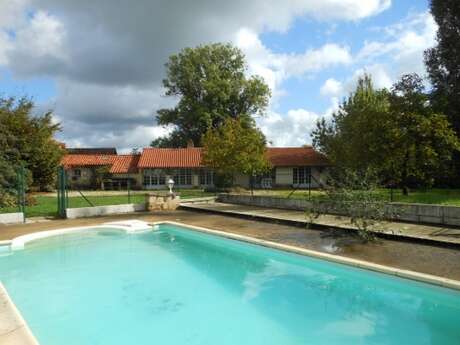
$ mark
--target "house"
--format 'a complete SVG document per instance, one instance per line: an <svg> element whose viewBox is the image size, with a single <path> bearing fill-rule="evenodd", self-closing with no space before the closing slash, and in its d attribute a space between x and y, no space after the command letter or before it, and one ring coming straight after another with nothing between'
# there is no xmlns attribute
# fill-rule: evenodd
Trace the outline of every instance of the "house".
<svg viewBox="0 0 460 345"><path fill-rule="evenodd" d="M212 171L202 164L202 148L189 147L187 148L179 148L175 149L165 148L144 148L139 161L138 167L142 176L143 184L144 189L153 189L164 188L166 181L171 177L174 181L177 188L187 188L198 187L205 188L214 186L214 177Z"/></svg>
<svg viewBox="0 0 460 345"><path fill-rule="evenodd" d="M113 189L124 188L129 184L132 188L155 189L163 189L170 178L174 180L176 188L208 188L214 186L214 171L202 164L202 148L194 147L186 148L144 148L141 154L117 155L115 149L69 149L62 162L67 172L71 187L85 188L91 187L96 188L100 187ZM265 175L252 177L241 174L234 176L234 185L248 188L252 186L256 188L305 188L309 187L317 188L324 184L325 170L329 165L325 156L317 152L310 146L303 147L277 148L267 148L267 157L273 168Z"/></svg>
<svg viewBox="0 0 460 345"><path fill-rule="evenodd" d="M302 147L282 147L278 148L272 147L267 148L267 158L273 168L267 173L260 176L251 177L247 175L239 175L235 177L234 184L247 188L251 187L251 181L254 188L290 188L294 187L301 188L309 188L307 187L318 188L325 184L325 170L330 164L325 156L316 151L312 146L306 146Z"/></svg>
<svg viewBox="0 0 460 345"><path fill-rule="evenodd" d="M63 158L61 162L67 174L68 183L71 188L90 189L105 189L126 188L128 184L133 188L141 188L141 182L137 167L140 156L140 154L118 155L115 148L103 148L99 149L91 148L67 149L67 153Z"/></svg>

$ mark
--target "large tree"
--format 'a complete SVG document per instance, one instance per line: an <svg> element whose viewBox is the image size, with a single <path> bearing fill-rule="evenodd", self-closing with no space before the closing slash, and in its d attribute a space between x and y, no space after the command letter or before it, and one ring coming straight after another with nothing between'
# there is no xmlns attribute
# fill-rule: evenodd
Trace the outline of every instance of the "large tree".
<svg viewBox="0 0 460 345"><path fill-rule="evenodd" d="M185 146L190 139L198 146L204 133L210 128L217 128L228 118L238 118L249 123L253 121L253 116L263 114L268 104L270 94L270 90L261 77L256 76L248 77L244 54L239 49L229 44L222 44L218 43L183 49L180 53L171 56L166 66L167 77L163 81L163 85L166 91L165 95L178 99L176 106L172 108L159 110L156 117L158 124L173 127L173 132L168 136L153 141L152 146L171 146L176 147Z"/></svg>
<svg viewBox="0 0 460 345"><path fill-rule="evenodd" d="M324 154L337 166L357 170L365 167L371 167L380 164L383 153L382 149L386 144L383 133L380 129L383 123L387 121L389 108L388 91L384 90L375 90L370 75L365 75L358 80L356 90L346 99L342 103L337 111L333 113L330 122L323 118L317 122L317 128L312 132L313 146Z"/></svg>
<svg viewBox="0 0 460 345"><path fill-rule="evenodd" d="M1 144L0 151L0 155L14 170L23 165L31 177L33 186L41 190L45 190L54 184L56 174L56 170L60 162L63 152L61 146L54 138L55 133L60 129L59 124L53 122L52 113L48 112L41 115L33 115L34 103L28 98L4 98L0 100L0 140Z"/></svg>
<svg viewBox="0 0 460 345"><path fill-rule="evenodd" d="M355 92L343 102L338 111L334 113L331 121L321 120L312 134L315 147L326 154L339 169L352 169L356 171L372 170L377 172L382 183L398 184L406 194L409 186L431 186L436 178L440 177L445 166L459 146L458 140L445 115L437 113L430 103L421 78L416 75L404 75L393 87L391 91L374 89L369 76L360 79Z"/></svg>
<svg viewBox="0 0 460 345"><path fill-rule="evenodd" d="M439 111L447 115L457 133L460 134L460 1L456 0L432 0L430 8L433 16L438 25L438 29L436 38L437 42L436 46L425 51L425 60L430 80L433 87L432 98L433 106Z"/></svg>
<svg viewBox="0 0 460 345"><path fill-rule="evenodd" d="M268 170L270 166L266 156L266 140L264 134L257 128L253 125L249 125L239 119L227 118L219 128L209 128L203 137L203 161L205 165L213 168L217 175L224 177L224 181L231 181L234 175L238 173L242 173L251 176L255 176Z"/></svg>
<svg viewBox="0 0 460 345"><path fill-rule="evenodd" d="M435 180L443 177L447 168L447 164L452 158L453 153L459 150L458 139L447 118L444 114L438 113L429 101L429 97L425 90L422 79L416 74L403 75L398 82L393 85L390 96L390 116L386 131L390 145L384 161L387 177L392 179L400 185L406 194L410 185L432 186Z"/></svg>

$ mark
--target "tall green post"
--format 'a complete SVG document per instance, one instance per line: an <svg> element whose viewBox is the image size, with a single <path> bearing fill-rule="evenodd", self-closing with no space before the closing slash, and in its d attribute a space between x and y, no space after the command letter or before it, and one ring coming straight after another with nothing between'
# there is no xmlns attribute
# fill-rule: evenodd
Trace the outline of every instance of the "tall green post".
<svg viewBox="0 0 460 345"><path fill-rule="evenodd" d="M131 188L131 180L129 179L127 180L127 184L128 200L129 205L131 202L131 192L130 194Z"/></svg>
<svg viewBox="0 0 460 345"><path fill-rule="evenodd" d="M18 211L23 213L23 218L25 223L26 216L25 207L26 202L25 189L26 191L25 182L25 170L24 166L21 166L18 171L17 174L17 185L18 207Z"/></svg>
<svg viewBox="0 0 460 345"><path fill-rule="evenodd" d="M58 182L57 191L58 201L57 199L58 205L58 216L62 218L66 218L66 210L68 206L68 195L66 185L66 173L63 167L62 166L58 168Z"/></svg>

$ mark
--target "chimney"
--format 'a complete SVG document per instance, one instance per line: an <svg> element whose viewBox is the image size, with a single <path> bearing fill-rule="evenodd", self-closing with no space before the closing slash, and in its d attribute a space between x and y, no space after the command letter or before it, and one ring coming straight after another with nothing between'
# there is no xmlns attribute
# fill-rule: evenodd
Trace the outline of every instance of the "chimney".
<svg viewBox="0 0 460 345"><path fill-rule="evenodd" d="M189 139L187 142L187 148L193 148L194 146L193 140Z"/></svg>

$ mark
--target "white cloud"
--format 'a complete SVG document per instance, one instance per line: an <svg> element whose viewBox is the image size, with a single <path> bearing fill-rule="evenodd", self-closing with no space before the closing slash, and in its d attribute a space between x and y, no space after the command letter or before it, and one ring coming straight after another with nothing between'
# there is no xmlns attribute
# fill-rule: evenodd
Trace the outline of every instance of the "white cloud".
<svg viewBox="0 0 460 345"><path fill-rule="evenodd" d="M250 73L261 75L265 80L271 89L275 99L284 93L279 89L283 81L292 77L301 77L306 74L313 74L327 68L339 65L347 65L351 63L352 58L348 48L334 44L326 44L317 49L309 49L300 54L295 54L275 53L263 45L256 33L248 29L242 29L238 31L235 40L235 44L242 49L246 56L248 61Z"/></svg>
<svg viewBox="0 0 460 345"><path fill-rule="evenodd" d="M0 65L6 66L15 78L31 78L45 76L55 81L57 92L52 104L64 127L64 137L87 146L101 143L108 145L148 144L153 130L158 134L153 115L158 108L171 101L160 97L164 66L168 56L185 47L211 42L236 40L248 56L250 72L262 75L274 91L275 97L283 94L281 83L288 78L317 72L325 68L351 63L351 56L347 47L329 43L318 48L310 47L300 54L278 54L268 49L260 42L259 35L267 31L286 31L297 18L306 17L324 21L355 21L378 14L390 6L391 0L289 0L282 2L274 0L235 1L203 0L198 3L173 0L138 0L135 6L130 2L119 2L115 7L112 0L12 0L0 1ZM306 121L293 110L288 115L294 121Z"/></svg>
<svg viewBox="0 0 460 345"><path fill-rule="evenodd" d="M331 96L336 97L341 95L343 91L343 87L341 82L333 78L328 78L323 85L320 90L321 95L326 96Z"/></svg>
<svg viewBox="0 0 460 345"><path fill-rule="evenodd" d="M356 57L358 60L367 61L374 61L379 58L389 58L397 69L392 72L396 78L402 74L407 73L415 73L424 74L425 70L423 59L423 53L427 48L432 47L435 43L435 37L437 30L437 26L432 16L429 12L425 12L414 15L411 15L402 22L385 28L381 30L385 33L386 38L381 41L367 41Z"/></svg>
<svg viewBox="0 0 460 345"><path fill-rule="evenodd" d="M0 3L0 28L13 28L17 26L23 19L23 13L25 9L29 2L29 0L2 0Z"/></svg>

